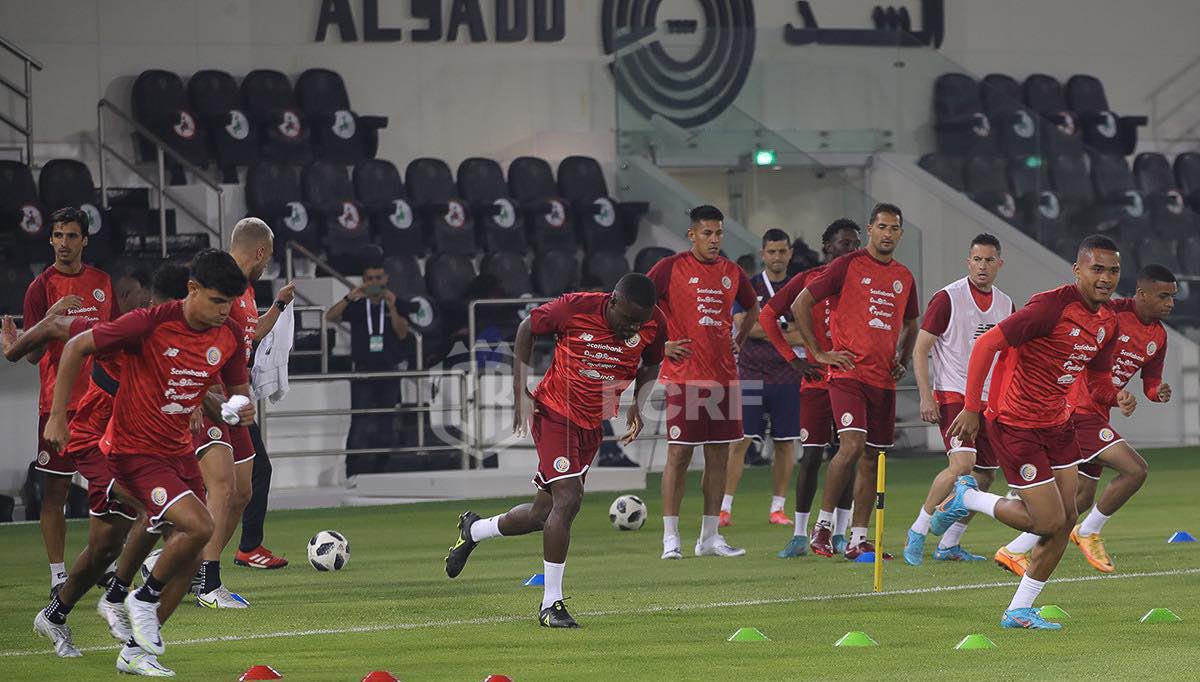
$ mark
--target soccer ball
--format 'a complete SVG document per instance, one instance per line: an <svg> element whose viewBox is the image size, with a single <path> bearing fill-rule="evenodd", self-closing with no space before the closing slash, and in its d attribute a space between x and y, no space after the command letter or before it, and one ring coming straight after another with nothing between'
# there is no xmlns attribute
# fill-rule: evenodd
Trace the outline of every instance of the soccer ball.
<svg viewBox="0 0 1200 682"><path fill-rule="evenodd" d="M637 530L643 526L647 515L647 508L641 499L634 495L622 495L615 499L610 506L609 513L610 521L615 528L621 530Z"/></svg>
<svg viewBox="0 0 1200 682"><path fill-rule="evenodd" d="M144 561L140 569L141 578L143 583L149 578L162 552L161 548L152 551Z"/></svg>
<svg viewBox="0 0 1200 682"><path fill-rule="evenodd" d="M332 571L341 570L348 562L350 554L350 545L347 539L338 532L330 530L322 530L312 537L308 544L307 553L310 564L319 571Z"/></svg>

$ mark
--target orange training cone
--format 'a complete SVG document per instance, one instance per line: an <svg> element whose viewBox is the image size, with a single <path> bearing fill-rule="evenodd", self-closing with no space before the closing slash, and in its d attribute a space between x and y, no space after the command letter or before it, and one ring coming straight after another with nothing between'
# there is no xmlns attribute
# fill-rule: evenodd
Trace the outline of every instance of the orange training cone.
<svg viewBox="0 0 1200 682"><path fill-rule="evenodd" d="M269 665L254 665L248 669L238 678L240 682L244 682L254 680L271 680L282 679L283 676Z"/></svg>
<svg viewBox="0 0 1200 682"><path fill-rule="evenodd" d="M400 682L394 675L387 671L377 670L369 673L363 678L361 682Z"/></svg>

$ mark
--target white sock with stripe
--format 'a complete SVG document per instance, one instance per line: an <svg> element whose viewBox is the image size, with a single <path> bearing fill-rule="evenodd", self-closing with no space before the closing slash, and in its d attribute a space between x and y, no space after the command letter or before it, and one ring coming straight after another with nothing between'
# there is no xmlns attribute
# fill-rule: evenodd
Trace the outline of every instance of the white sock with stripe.
<svg viewBox="0 0 1200 682"><path fill-rule="evenodd" d="M1037 581L1026 574L1022 578L1017 590L1012 599L1008 608L1010 610L1020 608L1030 608L1044 587L1046 583L1042 581Z"/></svg>

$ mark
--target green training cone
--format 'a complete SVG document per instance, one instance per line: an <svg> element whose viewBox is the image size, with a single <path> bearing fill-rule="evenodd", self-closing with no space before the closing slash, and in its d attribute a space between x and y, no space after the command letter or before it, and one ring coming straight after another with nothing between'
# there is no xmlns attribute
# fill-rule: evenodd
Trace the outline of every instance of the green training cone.
<svg viewBox="0 0 1200 682"><path fill-rule="evenodd" d="M726 640L732 642L749 642L770 641L767 636L756 628L750 627L741 627Z"/></svg>
<svg viewBox="0 0 1200 682"><path fill-rule="evenodd" d="M964 637L955 647L956 650L975 650L996 648L997 645L984 635L980 634L972 634Z"/></svg>
<svg viewBox="0 0 1200 682"><path fill-rule="evenodd" d="M1177 622L1182 619L1167 608L1154 608L1145 614L1139 621L1143 623L1152 623Z"/></svg>
<svg viewBox="0 0 1200 682"><path fill-rule="evenodd" d="M1039 614L1046 619L1061 619L1070 618L1070 614L1060 607L1056 605L1047 605L1040 607Z"/></svg>
<svg viewBox="0 0 1200 682"><path fill-rule="evenodd" d="M853 631L847 633L836 642L833 646L861 647L878 646L877 642L864 632L858 631Z"/></svg>

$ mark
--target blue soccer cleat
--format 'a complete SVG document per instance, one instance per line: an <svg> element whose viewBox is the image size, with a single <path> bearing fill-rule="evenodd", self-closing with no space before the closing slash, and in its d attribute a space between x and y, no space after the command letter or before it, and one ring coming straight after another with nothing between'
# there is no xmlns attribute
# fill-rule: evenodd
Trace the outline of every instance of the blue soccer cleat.
<svg viewBox="0 0 1200 682"><path fill-rule="evenodd" d="M831 544L834 554L844 554L847 548L848 543L844 535L840 534L835 534L831 536Z"/></svg>
<svg viewBox="0 0 1200 682"><path fill-rule="evenodd" d="M933 553L933 559L939 561L984 561L985 557L971 553L960 546L962 545L956 545L949 548L936 548Z"/></svg>
<svg viewBox="0 0 1200 682"><path fill-rule="evenodd" d="M907 535L907 541L903 552L903 556L906 563L913 566L922 565L923 559L924 544L927 536L916 532L909 528Z"/></svg>
<svg viewBox="0 0 1200 682"><path fill-rule="evenodd" d="M964 503L964 497L967 490L978 490L977 484L973 476L969 475L959 476L956 481L954 489L950 496L935 508L935 513L931 516L930 532L939 536L945 533L953 523L962 520L970 513Z"/></svg>
<svg viewBox="0 0 1200 682"><path fill-rule="evenodd" d="M1027 629L1040 629L1057 630L1062 628L1061 624L1050 622L1042 618L1037 608L1030 607L1005 610L1000 625L1004 628Z"/></svg>
<svg viewBox="0 0 1200 682"><path fill-rule="evenodd" d="M792 558L807 555L809 538L804 535L794 535L785 548L777 553L778 558Z"/></svg>

